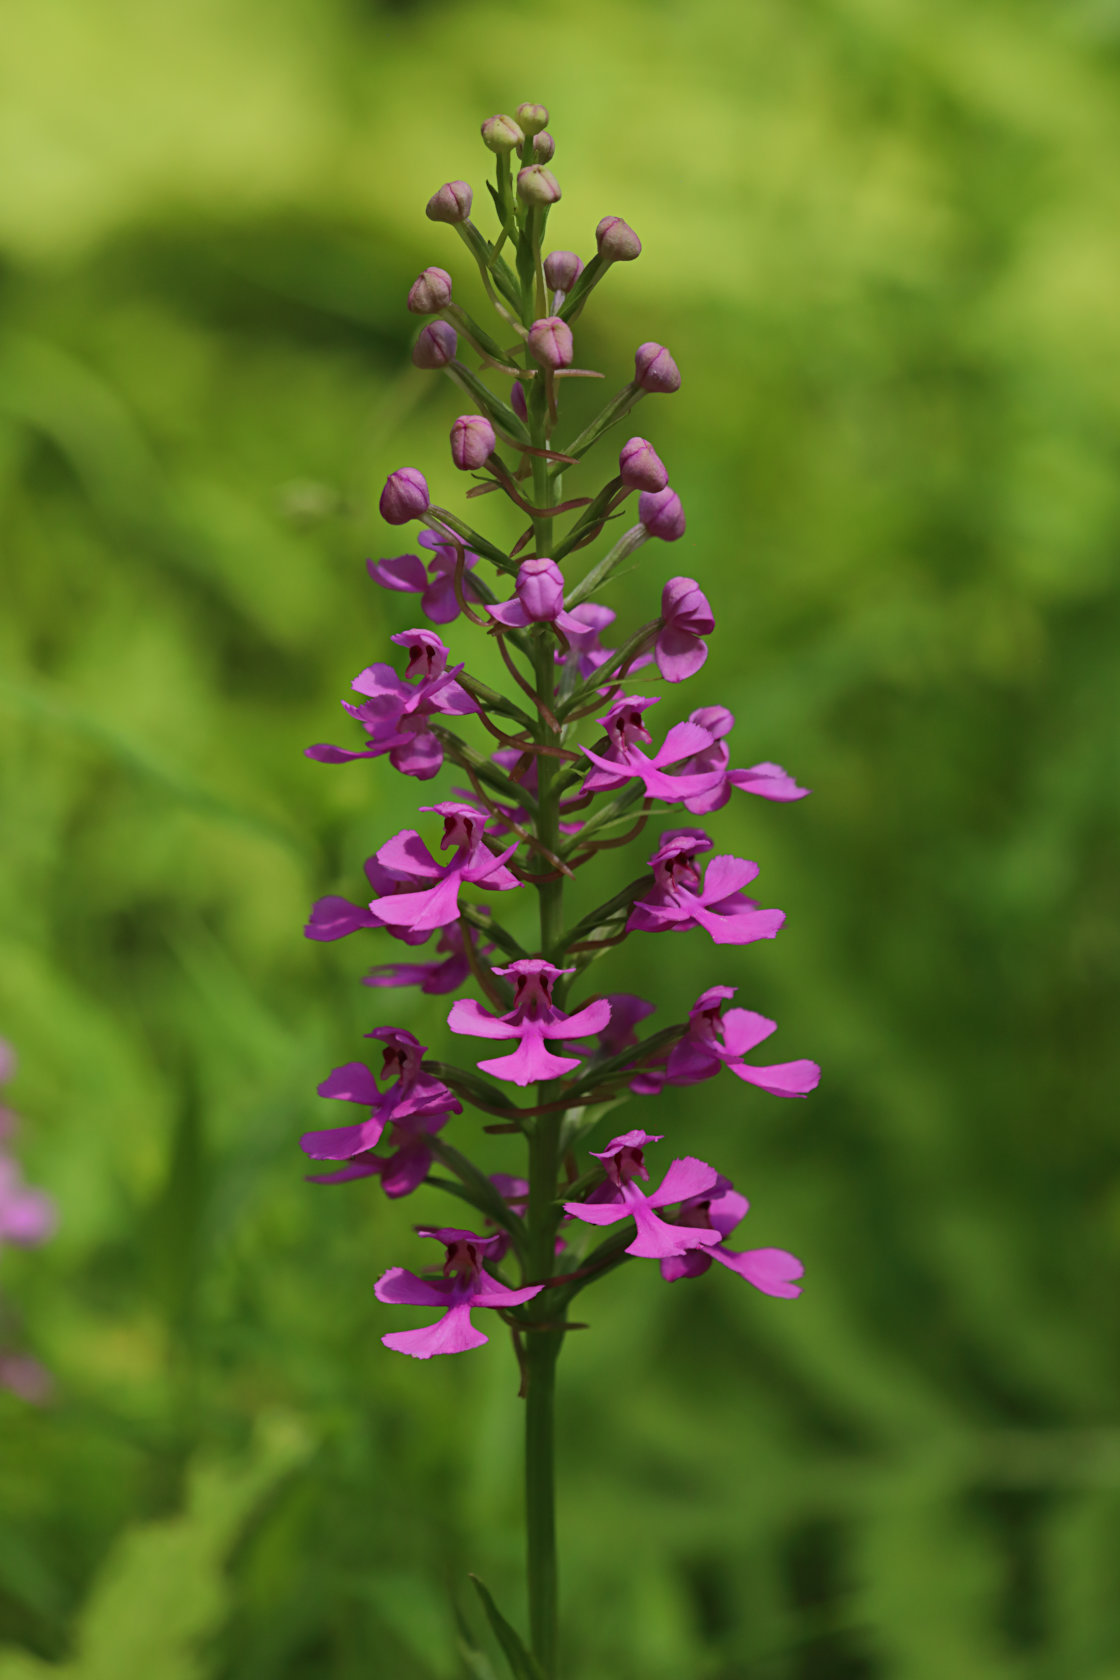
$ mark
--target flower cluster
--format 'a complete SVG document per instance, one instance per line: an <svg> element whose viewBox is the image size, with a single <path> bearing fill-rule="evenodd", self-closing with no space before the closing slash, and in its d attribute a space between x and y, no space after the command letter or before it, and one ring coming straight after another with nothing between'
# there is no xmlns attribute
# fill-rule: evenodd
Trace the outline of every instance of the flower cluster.
<svg viewBox="0 0 1120 1680"><path fill-rule="evenodd" d="M428 219L455 230L477 267L496 319L483 326L459 303L450 271L430 265L408 291L407 310L423 319L412 354L417 367L442 370L470 402L450 427L450 467L473 478L468 500L495 493L517 509L525 528L508 552L435 500L426 475L409 465L389 473L378 503L388 525L416 528L415 551L367 561L370 580L425 621L390 637L405 663L373 663L354 677L344 710L362 728L362 744L309 746L308 756L330 765L384 757L399 774L426 782L451 769L462 783L420 810L422 822L381 840L365 864L369 898L321 897L305 931L319 942L372 933L429 951L372 966L364 982L379 990L414 987L434 997L471 989L448 1006L449 1041L492 1040L496 1050L468 1066L434 1059L404 1026L375 1027L381 1069L356 1060L333 1069L318 1087L321 1097L356 1105L358 1120L307 1132L301 1146L311 1160L336 1164L310 1176L320 1184L374 1177L387 1197L402 1197L433 1181L476 1210L478 1230L422 1225L418 1235L444 1245L442 1266L425 1276L394 1266L375 1285L381 1303L437 1310L434 1323L383 1335L386 1346L422 1360L485 1343L471 1312L488 1307L512 1329L530 1394L540 1348L557 1343L576 1292L628 1257L656 1260L665 1281L699 1277L716 1262L772 1297L798 1296L802 1264L783 1249L728 1246L749 1205L719 1169L682 1152L650 1189L646 1153L664 1139L635 1125L590 1152L582 1173L575 1152L607 1108L729 1073L770 1096L806 1097L820 1076L808 1059L766 1064L749 1058L777 1026L760 1012L728 1006L738 987L714 983L694 1001L685 1023L641 1037L655 1003L628 993L571 995L603 955L630 937L693 933L725 948L776 937L785 914L750 897L760 866L723 850L695 820L717 814L737 790L774 802L798 801L807 792L777 763L733 764L730 710L706 704L660 727L653 708L703 671L717 618L700 582L682 574L663 579L657 618L626 628L597 597L644 543L680 541L687 529L681 501L655 448L643 435L626 438L603 481L571 496L565 484L594 446L645 398L677 392L682 378L668 349L651 341L635 347L632 376L577 437L563 438L559 418L565 380L598 376L581 365L575 330L592 293L614 266L638 258L642 242L619 216L600 220L588 256L545 248L549 208L562 196L544 107L527 105L482 124L483 141L495 159L496 240L473 221L474 193L466 181L445 182L427 203ZM634 840L652 823L636 880L571 926L565 921L564 890L606 849ZM443 1133L468 1105L528 1147L527 1177L486 1176ZM503 694L470 673L464 655L471 633L494 646L511 682ZM579 564L636 495L636 517L591 566ZM511 893L536 897L539 930L525 948L524 918L504 914Z"/></svg>
<svg viewBox="0 0 1120 1680"><path fill-rule="evenodd" d="M44 1193L26 1185L9 1147L18 1122L14 1113L0 1102L0 1255L6 1245L32 1247L44 1242L54 1230L55 1218L53 1204ZM28 1402L41 1403L50 1396L50 1378L38 1362L9 1344L5 1331L5 1310L0 1301L0 1387L6 1388ZM0 1039L0 1087L7 1083L15 1070L15 1056L10 1046Z"/></svg>

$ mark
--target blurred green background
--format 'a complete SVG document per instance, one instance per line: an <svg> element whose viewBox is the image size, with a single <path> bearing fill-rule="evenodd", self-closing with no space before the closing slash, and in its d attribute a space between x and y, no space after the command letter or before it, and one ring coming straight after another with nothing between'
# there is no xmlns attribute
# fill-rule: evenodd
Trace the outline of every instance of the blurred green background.
<svg viewBox="0 0 1120 1680"><path fill-rule="evenodd" d="M306 742L350 739L336 701L414 611L368 584L363 561L407 546L375 514L385 472L415 462L449 506L466 509L445 445L457 394L410 367L406 285L430 261L477 295L452 231L425 222L423 201L447 177L484 178L478 120L528 97L550 105L563 193L549 232L587 255L599 216L624 214L646 249L596 294L579 354L620 386L639 339L667 341L685 372L681 395L638 410L687 505L689 534L672 552L653 545L611 603L630 616L651 604L670 569L702 578L720 619L704 675L660 710L724 701L739 714L737 762L779 759L815 792L792 808L739 798L711 822L719 846L760 860L764 898L790 917L773 945L720 952L697 935L630 948L600 970L602 985L654 988L665 1022L717 980L781 1022L776 1057L816 1056L826 1075L809 1102L783 1104L726 1079L618 1114L727 1169L751 1197L750 1242L792 1247L808 1267L799 1303L765 1300L725 1273L671 1287L633 1265L591 1294L561 1370L565 1633L572 1680L1105 1680L1120 1677L1120 1175L1115 1144L1120 457L1120 6L1115 2L578 0L547 15L493 5L309 0L13 0L0 47L0 530L4 559L0 1031L19 1047L24 1162L61 1205L61 1232L48 1250L4 1256L3 1288L58 1388L44 1412L0 1393L0 1680L453 1680L451 1602L473 1568L520 1617L519 1410L507 1344L425 1366L386 1353L372 1283L384 1265L426 1261L410 1225L445 1214L435 1191L390 1208L372 1187L306 1187L298 1132L329 1120L313 1086L387 1020L446 1050L442 1003L357 983L390 942L307 943L300 926L315 895L359 892L361 859L411 816L418 790L381 763L328 769L301 756ZM603 865L602 896L630 877L643 849ZM484 1140L490 1166L516 1166L508 1139Z"/></svg>

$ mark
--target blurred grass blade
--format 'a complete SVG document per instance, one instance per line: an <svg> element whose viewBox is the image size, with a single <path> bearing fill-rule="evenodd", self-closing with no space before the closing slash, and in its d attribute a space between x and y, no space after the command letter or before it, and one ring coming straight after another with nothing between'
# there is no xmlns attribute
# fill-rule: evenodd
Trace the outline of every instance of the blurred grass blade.
<svg viewBox="0 0 1120 1680"><path fill-rule="evenodd" d="M514 1680L543 1680L540 1668L514 1629L501 1614L488 1590L478 1577L471 1573L470 1578L479 1596L491 1627L509 1664Z"/></svg>

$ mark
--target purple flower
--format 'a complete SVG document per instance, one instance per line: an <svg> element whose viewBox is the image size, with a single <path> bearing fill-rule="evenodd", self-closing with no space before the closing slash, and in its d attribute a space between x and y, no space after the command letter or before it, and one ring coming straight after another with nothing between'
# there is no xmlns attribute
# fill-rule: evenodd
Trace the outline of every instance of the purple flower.
<svg viewBox="0 0 1120 1680"><path fill-rule="evenodd" d="M764 1248L747 1251L733 1251L724 1246L726 1239L747 1213L749 1206L747 1199L733 1189L729 1181L721 1176L714 1191L685 1199L673 1221L675 1225L716 1232L720 1241L702 1250L694 1249L681 1255L667 1257L661 1261L662 1276L668 1281L703 1275L714 1259L768 1295L795 1299L802 1292L795 1280L803 1276L804 1266L794 1255L780 1249Z"/></svg>
<svg viewBox="0 0 1120 1680"><path fill-rule="evenodd" d="M482 467L495 449L496 441L494 430L488 419L479 415L459 416L453 424L450 434L451 453L454 465L461 471L473 471Z"/></svg>
<svg viewBox="0 0 1120 1680"><path fill-rule="evenodd" d="M364 978L363 983L371 987L384 988L417 985L426 995L444 995L458 989L470 975L471 968L465 939L469 938L475 950L485 954L493 949L492 945L480 946L481 935L473 928L465 930L462 922L454 922L443 928L435 947L437 957L442 953L442 960L433 959L420 963L392 963L375 966ZM369 925L382 926L369 911Z"/></svg>
<svg viewBox="0 0 1120 1680"><path fill-rule="evenodd" d="M646 898L636 901L627 923L627 931L687 930L698 926L704 928L717 944L745 944L761 938L773 938L786 919L783 910L758 908L757 902L746 897L742 889L758 875L758 864L729 855L718 855L709 862L703 883L695 859L698 852L711 851L713 843L701 829L683 829L663 833L660 847L649 860L654 872L654 886Z"/></svg>
<svg viewBox="0 0 1120 1680"><path fill-rule="evenodd" d="M358 752L322 742L304 750L306 755L320 762L339 763L388 754L394 769L421 780L432 779L443 765L443 746L430 727L433 715L461 716L479 712L478 703L454 680L463 664L446 671L447 648L432 630L414 629L391 636L392 641L408 650L409 660L403 680L385 663L369 667L352 681L352 688L368 698L360 705L342 702L344 709L367 729L366 748Z"/></svg>
<svg viewBox="0 0 1120 1680"><path fill-rule="evenodd" d="M398 1199L413 1192L427 1177L434 1157L426 1139L443 1128L450 1116L449 1111L431 1114L412 1114L391 1122L387 1134L380 1141L389 1145L390 1153L382 1156L367 1152L354 1157L343 1167L331 1173L306 1175L308 1183L335 1184L377 1177L386 1196L391 1199Z"/></svg>
<svg viewBox="0 0 1120 1680"><path fill-rule="evenodd" d="M16 1162L0 1153L0 1249L5 1243L21 1247L37 1246L48 1239L54 1231L56 1221L53 1202L44 1193L26 1186Z"/></svg>
<svg viewBox="0 0 1120 1680"><path fill-rule="evenodd" d="M754 1012L739 1008L722 1013L724 1004L735 995L735 987L717 986L706 989L691 1008L687 1032L662 1059L663 1067L644 1069L630 1086L638 1094L654 1094L664 1084L687 1085L713 1078L724 1065L739 1078L779 1097L804 1097L817 1087L821 1070L813 1060L801 1059L786 1063L755 1066L745 1063L744 1056L776 1030L776 1023Z"/></svg>
<svg viewBox="0 0 1120 1680"><path fill-rule="evenodd" d="M682 537L686 529L686 522L679 496L669 486L659 490L643 492L639 498L639 521L650 536L666 541L674 541Z"/></svg>
<svg viewBox="0 0 1120 1680"><path fill-rule="evenodd" d="M725 740L734 724L733 714L723 706L712 706L699 709L690 714L690 720L708 730L712 738L711 744L682 765L682 770L692 774L713 773L716 777L709 789L686 800L686 808L693 814L706 814L727 804L733 787L774 801L787 802L805 797L811 791L803 788L779 765L766 761L742 770L729 770L730 755Z"/></svg>
<svg viewBox="0 0 1120 1680"><path fill-rule="evenodd" d="M438 369L446 366L454 360L457 350L458 336L454 328L446 321L436 320L427 323L418 335L412 351L412 361L417 367L427 370Z"/></svg>
<svg viewBox="0 0 1120 1680"><path fill-rule="evenodd" d="M429 932L459 919L458 893L462 885L470 882L485 890L511 890L520 884L504 865L517 849L517 841L496 857L485 844L486 817L472 806L451 802L420 808L441 814L445 820L441 848L456 847L455 854L446 865L437 864L415 830L403 830L378 850L377 860L393 880L407 884L412 890L373 898L370 907L381 921L393 927Z"/></svg>
<svg viewBox="0 0 1120 1680"><path fill-rule="evenodd" d="M708 648L704 638L714 630L714 617L706 597L692 578L676 577L669 580L662 591L662 624L656 640L655 658L662 677L671 682L682 681L698 672L708 658Z"/></svg>
<svg viewBox="0 0 1120 1680"><path fill-rule="evenodd" d="M514 597L504 604L487 607L487 611L496 622L507 628L520 629L535 623L552 623L567 636L578 641L588 639L588 628L586 620L563 610L564 580L562 572L553 560L543 557L523 562L519 568Z"/></svg>
<svg viewBox="0 0 1120 1680"><path fill-rule="evenodd" d="M613 790L635 777L641 780L647 797L660 798L672 804L707 791L720 778L711 772L694 775L667 775L667 768L704 750L712 742L708 731L691 722L678 723L669 730L662 746L652 758L641 750L639 743L653 740L641 717L658 699L636 696L617 700L599 721L606 731L606 741L600 743L601 753L581 748L594 767L582 785L585 794Z"/></svg>
<svg viewBox="0 0 1120 1680"><path fill-rule="evenodd" d="M426 479L417 469L403 468L395 471L389 475L379 499L379 509L383 518L390 524L404 524L425 514L430 504L430 498Z"/></svg>
<svg viewBox="0 0 1120 1680"><path fill-rule="evenodd" d="M473 201L472 187L466 181L456 180L443 184L427 202L425 214L433 222L455 224L466 222L469 218Z"/></svg>
<svg viewBox="0 0 1120 1680"><path fill-rule="evenodd" d="M573 359L574 349L571 329L559 316L552 316L535 321L529 331L528 347L535 360L543 367L554 370L570 366Z"/></svg>
<svg viewBox="0 0 1120 1680"><path fill-rule="evenodd" d="M430 531L423 531L419 538L420 545L434 552L426 573L422 559L412 554L375 562L367 560L367 568L372 579L384 587L400 592L420 594L422 611L434 624L450 623L459 617L460 609L454 586L454 577L459 555L456 545ZM462 592L468 600L478 598L468 573L478 564L478 556L466 550Z"/></svg>
<svg viewBox="0 0 1120 1680"><path fill-rule="evenodd" d="M514 1007L502 1017L492 1016L473 1000L458 1000L453 1004L447 1020L452 1032L494 1039L516 1039L520 1043L512 1055L478 1063L481 1069L520 1086L561 1076L579 1065L579 1057L557 1056L546 1048L546 1039L573 1040L603 1031L611 1016L611 1006L605 998L597 999L573 1015L564 1014L551 1000L555 979L573 969L558 969L542 958L521 959L492 972L515 979Z"/></svg>
<svg viewBox="0 0 1120 1680"><path fill-rule="evenodd" d="M510 399L510 404L514 412L522 422L527 422L528 414L524 388L520 380L515 380L511 386Z"/></svg>
<svg viewBox="0 0 1120 1680"><path fill-rule="evenodd" d="M632 437L622 447L619 457L619 474L623 483L627 488L653 494L662 491L668 486L668 473L649 441L639 437Z"/></svg>
<svg viewBox="0 0 1120 1680"><path fill-rule="evenodd" d="M642 248L640 238L621 217L607 216L599 222L596 229L596 240L598 256L606 263L635 260L640 254Z"/></svg>
<svg viewBox="0 0 1120 1680"><path fill-rule="evenodd" d="M564 1209L571 1216L586 1223L604 1227L633 1217L638 1231L625 1253L640 1257L663 1259L714 1246L720 1239L720 1232L696 1226L672 1225L659 1217L654 1210L709 1194L721 1180L716 1170L694 1157L673 1159L660 1186L647 1197L632 1180L650 1178L644 1162L643 1147L662 1138L636 1129L613 1139L603 1152L590 1152L604 1164L608 1181L585 1202L565 1202Z"/></svg>
<svg viewBox="0 0 1120 1680"><path fill-rule="evenodd" d="M410 312L416 314L434 314L447 307L452 300L452 277L447 271L435 266L430 266L423 271L413 283L408 293L407 306Z"/></svg>
<svg viewBox="0 0 1120 1680"><path fill-rule="evenodd" d="M458 1100L443 1083L424 1073L421 1066L425 1048L411 1033L401 1029L377 1028L366 1036L384 1041L382 1078L393 1077L383 1093L366 1064L353 1061L333 1070L317 1088L322 1097L356 1103L372 1110L366 1122L305 1133L299 1142L305 1153L315 1159L348 1160L375 1147L386 1125L418 1116L446 1116L463 1111Z"/></svg>
<svg viewBox="0 0 1120 1680"><path fill-rule="evenodd" d="M475 1307L507 1309L532 1299L546 1286L539 1284L511 1290L484 1270L484 1260L496 1261L504 1239L500 1236L485 1237L461 1229L420 1227L417 1234L444 1242L447 1254L440 1279L424 1279L401 1267L392 1267L384 1273L375 1286L376 1298L383 1303L439 1307L445 1308L442 1318L427 1328L384 1334L381 1342L392 1349L421 1359L462 1351L485 1344L489 1339L474 1327L470 1315Z"/></svg>
<svg viewBox="0 0 1120 1680"><path fill-rule="evenodd" d="M641 390L652 393L673 393L680 388L681 376L676 364L666 348L654 342L646 342L639 347L635 355L634 384Z"/></svg>
<svg viewBox="0 0 1120 1680"><path fill-rule="evenodd" d="M5 1388L27 1403L35 1405L45 1405L51 1397L53 1386L49 1373L34 1359L26 1355L0 1353L0 1387Z"/></svg>

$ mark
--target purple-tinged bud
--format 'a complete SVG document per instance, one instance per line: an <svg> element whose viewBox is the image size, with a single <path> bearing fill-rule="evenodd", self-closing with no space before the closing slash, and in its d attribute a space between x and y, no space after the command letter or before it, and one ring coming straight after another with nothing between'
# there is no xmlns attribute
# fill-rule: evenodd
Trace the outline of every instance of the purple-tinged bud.
<svg viewBox="0 0 1120 1680"><path fill-rule="evenodd" d="M640 254L642 248L640 238L621 217L610 216L602 219L596 227L596 240L598 253L603 262L628 261L635 260Z"/></svg>
<svg viewBox="0 0 1120 1680"><path fill-rule="evenodd" d="M652 393L673 393L680 388L681 378L677 365L666 348L654 342L646 342L639 347L635 355L635 367L634 384L644 391Z"/></svg>
<svg viewBox="0 0 1120 1680"><path fill-rule="evenodd" d="M536 163L545 164L549 163L555 154L555 142L550 132L544 131L533 137L533 158Z"/></svg>
<svg viewBox="0 0 1120 1680"><path fill-rule="evenodd" d="M563 607L564 579L559 567L552 559L542 557L523 562L519 569L516 587L516 595L530 620L537 622L553 622Z"/></svg>
<svg viewBox="0 0 1120 1680"><path fill-rule="evenodd" d="M438 369L446 366L454 359L457 348L457 332L447 321L437 320L427 323L419 334L412 351L412 361L417 367L425 369Z"/></svg>
<svg viewBox="0 0 1120 1680"><path fill-rule="evenodd" d="M523 144L525 139L524 132L513 118L504 114L497 114L484 120L481 126L481 134L484 144L492 151L500 155L509 153Z"/></svg>
<svg viewBox="0 0 1120 1680"><path fill-rule="evenodd" d="M562 196L560 187L554 175L542 165L534 164L520 170L517 177L517 189L519 197L527 204L534 207L546 207L558 201Z"/></svg>
<svg viewBox="0 0 1120 1680"><path fill-rule="evenodd" d="M687 527L679 496L668 486L658 491L642 493L639 498L639 521L649 535L665 541L674 541L682 537Z"/></svg>
<svg viewBox="0 0 1120 1680"><path fill-rule="evenodd" d="M431 266L423 271L413 283L408 294L407 306L410 312L416 314L434 314L445 308L452 301L452 279L450 274L442 268Z"/></svg>
<svg viewBox="0 0 1120 1680"><path fill-rule="evenodd" d="M547 127L550 114L544 105L524 102L518 106L515 115L517 120L526 136L535 136Z"/></svg>
<svg viewBox="0 0 1120 1680"><path fill-rule="evenodd" d="M583 268L583 262L575 252L561 250L549 253L544 262L544 273L546 284L550 290L566 293L570 291Z"/></svg>
<svg viewBox="0 0 1120 1680"><path fill-rule="evenodd" d="M535 321L529 331L528 347L535 360L544 367L553 370L570 366L574 356L574 348L571 330L559 316L552 316Z"/></svg>
<svg viewBox="0 0 1120 1680"><path fill-rule="evenodd" d="M515 381L512 386L510 396L510 403L514 412L522 422L527 422L528 414L524 388L520 381Z"/></svg>
<svg viewBox="0 0 1120 1680"><path fill-rule="evenodd" d="M428 487L425 479L418 469L402 468L390 474L381 493L379 504L380 515L390 524L399 525L422 516L428 509L430 502Z"/></svg>
<svg viewBox="0 0 1120 1680"><path fill-rule="evenodd" d="M472 471L482 467L494 450L496 441L493 427L485 417L477 415L457 417L450 431L451 454L456 468L465 471Z"/></svg>
<svg viewBox="0 0 1120 1680"><path fill-rule="evenodd" d="M624 486L644 492L661 492L668 484L667 471L651 444L643 438L633 437L624 444L619 456L619 472Z"/></svg>
<svg viewBox="0 0 1120 1680"><path fill-rule="evenodd" d="M429 200L426 206L426 216L434 222L456 224L468 221L473 203L473 190L467 181L457 180L443 184Z"/></svg>

